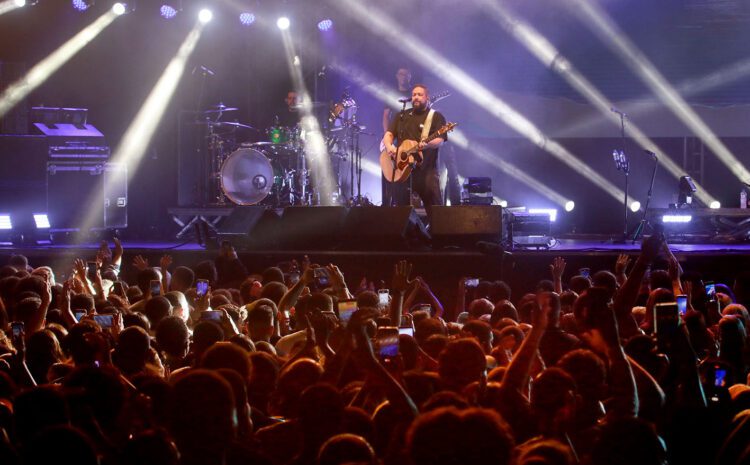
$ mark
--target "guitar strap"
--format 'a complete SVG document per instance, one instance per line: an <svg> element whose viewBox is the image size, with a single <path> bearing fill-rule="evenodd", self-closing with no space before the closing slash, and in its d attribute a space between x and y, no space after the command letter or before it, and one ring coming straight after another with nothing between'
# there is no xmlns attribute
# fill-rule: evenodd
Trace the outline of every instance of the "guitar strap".
<svg viewBox="0 0 750 465"><path fill-rule="evenodd" d="M426 139L429 135L432 122L435 111L436 110L430 109L423 125L422 132L420 137L420 141L422 141Z"/></svg>

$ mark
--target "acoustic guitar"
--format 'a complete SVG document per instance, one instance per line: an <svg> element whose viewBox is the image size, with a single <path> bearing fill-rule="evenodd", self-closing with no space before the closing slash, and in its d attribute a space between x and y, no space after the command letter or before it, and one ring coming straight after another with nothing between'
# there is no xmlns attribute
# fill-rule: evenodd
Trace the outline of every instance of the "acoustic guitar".
<svg viewBox="0 0 750 465"><path fill-rule="evenodd" d="M421 165L423 161L423 153L418 149L419 141L407 139L401 142L396 153L395 157L391 157L386 150L383 150L380 156L380 165L384 176L389 182L398 183L406 182L414 169ZM453 130L458 124L451 122L443 126L423 140L425 144Z"/></svg>

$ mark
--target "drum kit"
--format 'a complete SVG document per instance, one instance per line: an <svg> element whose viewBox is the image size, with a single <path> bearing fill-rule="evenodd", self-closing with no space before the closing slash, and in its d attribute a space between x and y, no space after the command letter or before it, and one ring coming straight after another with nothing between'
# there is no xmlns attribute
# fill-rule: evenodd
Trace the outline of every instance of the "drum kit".
<svg viewBox="0 0 750 465"><path fill-rule="evenodd" d="M207 147L209 158L207 196L210 205L225 206L230 204L243 205L259 205L273 207L324 205L347 203L352 204L360 195L355 196L353 187L355 179L359 187L361 153L358 138L364 128L356 123L357 102L345 93L340 101L329 105L313 102L313 107L328 107L328 117L318 119L326 122L321 127L336 184L331 192L326 194L330 198L321 198L322 190L313 185L310 166L317 166L314 159L305 146L309 136L300 124L291 127L275 125L261 131L247 124L221 121L224 113L233 112L239 109L218 104L201 113L208 128L206 133ZM237 134L246 129L252 130L264 139L260 141L238 141ZM350 177L343 169L347 160L351 162Z"/></svg>

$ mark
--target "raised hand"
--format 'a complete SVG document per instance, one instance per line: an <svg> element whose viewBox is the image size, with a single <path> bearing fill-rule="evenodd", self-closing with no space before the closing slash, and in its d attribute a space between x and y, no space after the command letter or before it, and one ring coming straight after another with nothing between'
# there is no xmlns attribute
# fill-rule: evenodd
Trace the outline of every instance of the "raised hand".
<svg viewBox="0 0 750 465"><path fill-rule="evenodd" d="M394 265L394 271L391 286L392 291L400 293L405 293L408 289L411 283L409 279L412 269L412 264L405 260L402 260Z"/></svg>
<svg viewBox="0 0 750 465"><path fill-rule="evenodd" d="M140 271L142 271L148 268L149 264L148 260L141 255L136 255L133 260L133 266Z"/></svg>
<svg viewBox="0 0 750 465"><path fill-rule="evenodd" d="M87 279L87 265L85 260L79 258L74 260L74 271L78 278L83 281Z"/></svg>
<svg viewBox="0 0 750 465"><path fill-rule="evenodd" d="M631 261L630 257L626 254L620 254L617 259L615 266L615 274L626 274L626 271Z"/></svg>
<svg viewBox="0 0 750 465"><path fill-rule="evenodd" d="M171 256L167 254L166 254L161 257L160 262L160 267L163 275L166 275L166 273L173 262L173 260Z"/></svg>
<svg viewBox="0 0 750 465"><path fill-rule="evenodd" d="M641 256L650 262L654 260L658 255L662 249L662 245L664 241L663 234L653 234L643 240L641 248Z"/></svg>
<svg viewBox="0 0 750 465"><path fill-rule="evenodd" d="M552 275L553 279L562 279L565 270L566 264L565 260L561 257L554 258L552 263L549 267L550 272Z"/></svg>
<svg viewBox="0 0 750 465"><path fill-rule="evenodd" d="M342 289L346 287L345 279L343 274L337 266L330 263L326 268L328 272L330 281L332 286L336 289Z"/></svg>

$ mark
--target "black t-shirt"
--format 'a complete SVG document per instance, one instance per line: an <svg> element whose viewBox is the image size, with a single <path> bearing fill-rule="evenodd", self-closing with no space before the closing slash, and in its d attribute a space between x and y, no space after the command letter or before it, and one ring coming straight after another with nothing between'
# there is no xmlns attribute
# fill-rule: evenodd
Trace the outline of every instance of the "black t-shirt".
<svg viewBox="0 0 750 465"><path fill-rule="evenodd" d="M417 112L413 110L406 110L396 115L391 122L388 131L393 134L398 142L393 142L398 146L403 140L411 140L420 141L423 126L429 112L428 110ZM423 168L436 168L437 164L438 149L428 149L423 151L424 159L423 164ZM445 117L439 112L435 110L428 134L429 135L436 131L446 124ZM446 133L440 137L446 141L449 139Z"/></svg>

